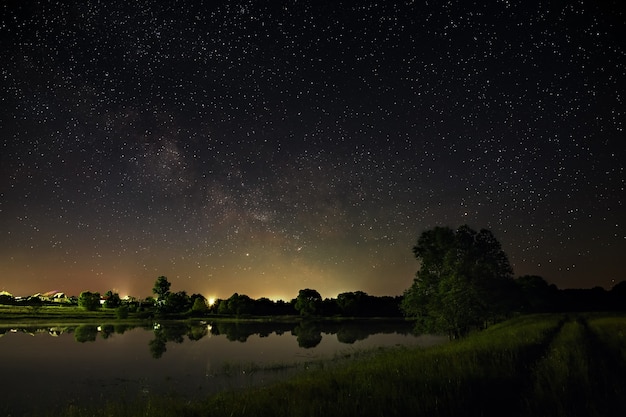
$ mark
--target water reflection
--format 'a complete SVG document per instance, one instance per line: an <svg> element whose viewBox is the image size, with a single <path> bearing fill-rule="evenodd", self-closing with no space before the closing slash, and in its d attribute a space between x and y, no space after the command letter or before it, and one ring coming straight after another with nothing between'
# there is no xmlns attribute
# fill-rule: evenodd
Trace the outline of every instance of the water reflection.
<svg viewBox="0 0 626 417"><path fill-rule="evenodd" d="M74 329L74 337L77 342L83 343L88 342L95 342L98 335L98 326L92 325L80 325Z"/></svg>
<svg viewBox="0 0 626 417"><path fill-rule="evenodd" d="M65 333L73 334L76 341L80 343L95 342L98 338L107 339L116 334L122 334L137 327L147 330L152 330L154 337L147 343L152 358L161 358L167 351L168 343L182 344L186 339L192 342L198 341L208 336L224 336L228 341L244 343L253 335L264 338L273 334L277 335L290 334L294 336L299 347L307 349L314 348L320 344L324 334L336 336L338 343L351 344L362 341L375 334L393 334L410 335L412 330L412 323L401 321L323 321L304 320L290 323L275 322L217 321L210 323L204 321L196 322L156 322L149 326L137 326L125 324L107 324L99 325L89 324L58 326L28 326L16 328L0 328L0 337L7 333L23 332L31 335L45 333L57 337Z"/></svg>
<svg viewBox="0 0 626 417"><path fill-rule="evenodd" d="M149 343L150 352L153 358L159 359L167 350L167 342L171 342L179 344L183 343L185 335L193 334L191 329L199 326L192 326L182 323L178 323L163 325L157 323L154 326L154 338ZM196 341L202 337L198 338L190 339Z"/></svg>
<svg viewBox="0 0 626 417"><path fill-rule="evenodd" d="M0 327L0 355L3 359L3 377L12 383L2 389L5 402L0 402L0 415L19 415L23 408L38 403L42 405L105 401L108 397L131 401L138 396L172 394L195 397L225 389L269 383L325 359L341 358L360 350L400 344L425 346L445 342L447 337L411 336L411 324L402 322L354 321L325 322L305 321L291 323L214 321L210 322L163 322L133 325L105 324L40 325L13 327ZM63 372L64 378L58 379L59 370L72 370Z"/></svg>
<svg viewBox="0 0 626 417"><path fill-rule="evenodd" d="M280 335L293 331L295 323L263 322L231 322L224 321L212 323L210 326L212 335L225 335L229 341L246 342L251 335L258 335L261 337L267 337L273 333Z"/></svg>
<svg viewBox="0 0 626 417"><path fill-rule="evenodd" d="M319 324L315 322L304 321L295 326L291 333L296 337L299 346L305 348L313 348L317 346L321 342L322 338L321 329Z"/></svg>

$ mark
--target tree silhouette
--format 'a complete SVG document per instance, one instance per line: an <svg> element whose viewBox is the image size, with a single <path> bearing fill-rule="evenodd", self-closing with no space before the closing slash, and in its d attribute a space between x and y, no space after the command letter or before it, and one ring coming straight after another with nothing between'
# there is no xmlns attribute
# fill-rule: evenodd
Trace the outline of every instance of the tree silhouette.
<svg viewBox="0 0 626 417"><path fill-rule="evenodd" d="M322 298L320 294L316 290L310 289L304 289L299 291L299 293L296 299L295 308L302 316L309 316L317 314L320 306L322 302Z"/></svg>
<svg viewBox="0 0 626 417"><path fill-rule="evenodd" d="M419 328L426 331L444 331L449 333L451 337L457 337L466 333L472 327L481 326L499 319L507 313L512 307L514 291L511 268L507 256L502 250L500 244L490 231L483 229L477 232L466 226L462 226L455 230L445 227L436 227L421 234L413 251L417 259L421 261L421 266L411 287L405 291L401 307L406 315L415 317Z"/></svg>
<svg viewBox="0 0 626 417"><path fill-rule="evenodd" d="M165 276L159 276L156 281L152 290L157 296L157 300L165 298L169 295L169 291L171 286L171 284Z"/></svg>
<svg viewBox="0 0 626 417"><path fill-rule="evenodd" d="M100 307L100 294L97 292L93 293L89 291L84 291L80 293L78 300L78 305L86 310L90 311L94 311Z"/></svg>
<svg viewBox="0 0 626 417"><path fill-rule="evenodd" d="M114 293L110 290L104 294L104 307L107 308L116 308L120 306L121 302L121 300L118 293Z"/></svg>

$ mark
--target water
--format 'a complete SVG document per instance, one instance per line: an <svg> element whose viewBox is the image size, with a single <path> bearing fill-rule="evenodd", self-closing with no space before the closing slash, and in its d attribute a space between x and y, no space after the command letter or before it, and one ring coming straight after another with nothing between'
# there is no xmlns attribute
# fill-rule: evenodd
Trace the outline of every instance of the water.
<svg viewBox="0 0 626 417"><path fill-rule="evenodd" d="M1 389L0 415L18 415L22 412L50 407L63 407L69 404L91 404L110 401L132 401L150 395L175 395L191 398L199 398L221 390L268 383L295 373L318 366L325 360L351 356L368 349L386 346L427 346L443 343L447 338L432 335L413 336L409 324L402 322L372 322L323 324L239 323L200 323L193 325L178 323L155 323L149 327L76 325L68 326L26 326L0 329Z"/></svg>

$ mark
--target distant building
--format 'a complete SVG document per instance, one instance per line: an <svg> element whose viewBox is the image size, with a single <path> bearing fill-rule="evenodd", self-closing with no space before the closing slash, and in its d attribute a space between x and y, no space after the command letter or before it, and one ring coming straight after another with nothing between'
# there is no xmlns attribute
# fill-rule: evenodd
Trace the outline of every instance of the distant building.
<svg viewBox="0 0 626 417"><path fill-rule="evenodd" d="M43 301L61 303L69 303L70 301L68 297L62 292L55 290L41 294L41 293L34 294L31 298L35 298L36 297Z"/></svg>
<svg viewBox="0 0 626 417"><path fill-rule="evenodd" d="M15 300L15 299L12 294L8 292L3 290L4 291L0 291L0 304L13 304Z"/></svg>

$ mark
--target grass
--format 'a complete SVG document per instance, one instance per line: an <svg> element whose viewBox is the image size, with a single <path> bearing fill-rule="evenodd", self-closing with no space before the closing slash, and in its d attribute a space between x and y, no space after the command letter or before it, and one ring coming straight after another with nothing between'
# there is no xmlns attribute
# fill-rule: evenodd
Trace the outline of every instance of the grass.
<svg viewBox="0 0 626 417"><path fill-rule="evenodd" d="M591 416L626 415L626 383L622 376L626 374L626 318L615 316L591 316L539 315L519 317L474 334L467 338L432 348L391 348L340 357L303 369L293 378L267 386L220 393L200 401L191 402L177 397L151 397L139 402L125 403L111 403L100 409L72 407L43 415L92 416L280 416L308 417L313 416L503 416Z"/></svg>
<svg viewBox="0 0 626 417"><path fill-rule="evenodd" d="M99 309L95 311L87 311L80 307L76 306L54 305L44 305L36 307L25 306L0 305L0 317L3 322L9 320L31 320L33 319L45 321L49 321L52 319L71 319L108 318L115 318L115 313L114 309Z"/></svg>

